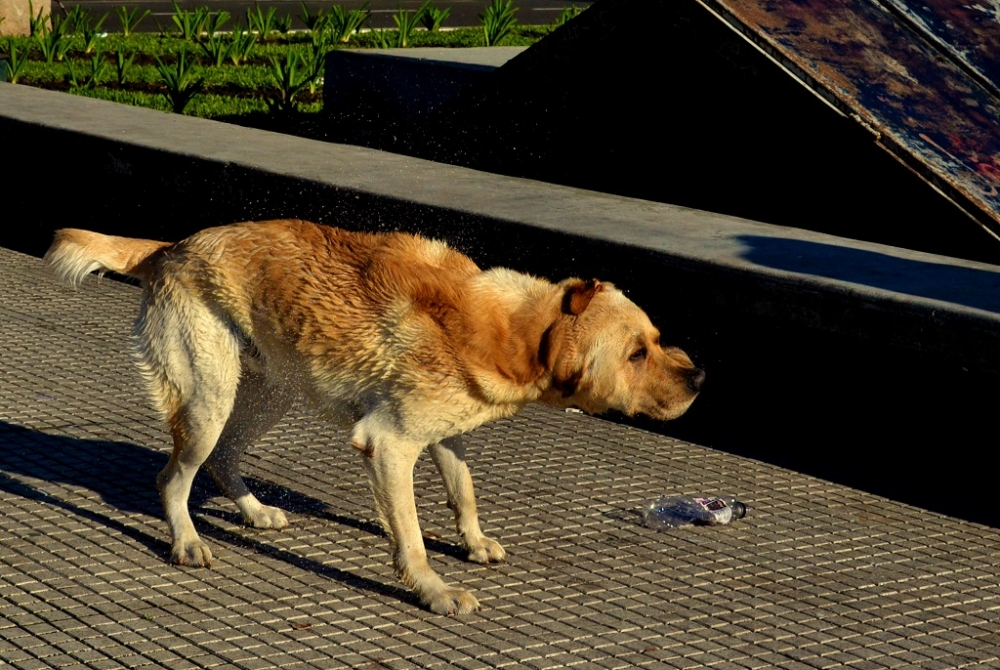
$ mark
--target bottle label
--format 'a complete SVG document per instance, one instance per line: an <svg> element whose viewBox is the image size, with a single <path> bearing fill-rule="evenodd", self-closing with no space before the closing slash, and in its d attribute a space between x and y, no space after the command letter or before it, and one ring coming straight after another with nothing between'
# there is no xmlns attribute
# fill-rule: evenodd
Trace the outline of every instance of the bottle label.
<svg viewBox="0 0 1000 670"><path fill-rule="evenodd" d="M723 499L717 498L695 498L699 503L709 511L718 511L726 508L727 504Z"/></svg>

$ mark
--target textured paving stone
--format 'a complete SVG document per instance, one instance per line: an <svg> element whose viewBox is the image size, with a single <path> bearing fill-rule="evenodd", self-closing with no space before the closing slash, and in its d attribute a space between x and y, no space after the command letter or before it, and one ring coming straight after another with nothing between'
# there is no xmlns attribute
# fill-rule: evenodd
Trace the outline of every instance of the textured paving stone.
<svg viewBox="0 0 1000 670"><path fill-rule="evenodd" d="M0 250L0 624L0 662L14 668L635 668L1000 668L1000 532L703 447L580 415L535 408L473 432L469 449L485 528L508 547L510 562L488 567L466 563L456 545L443 488L429 459L419 461L415 475L418 505L431 559L446 580L475 589L485 609L476 615L448 619L423 611L393 577L363 471L343 432L296 410L254 448L245 461L250 484L263 500L287 508L292 524L286 531L248 530L207 478L199 479L191 500L196 523L217 557L213 570L182 569L167 564L167 533L153 479L168 457L169 438L149 406L129 358L129 329L138 307L138 289L108 280L89 279L78 290L57 285L34 258ZM638 525L639 505L663 492L736 491L752 505L751 515L730 527L658 533Z"/></svg>

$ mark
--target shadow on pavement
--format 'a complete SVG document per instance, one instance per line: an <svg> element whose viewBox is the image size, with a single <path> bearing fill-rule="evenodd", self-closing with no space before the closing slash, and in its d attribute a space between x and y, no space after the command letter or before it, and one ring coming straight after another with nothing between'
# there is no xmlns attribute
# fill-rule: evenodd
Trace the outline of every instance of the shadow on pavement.
<svg viewBox="0 0 1000 670"><path fill-rule="evenodd" d="M102 513L81 506L20 479L24 477L93 491L109 506L122 512L164 518L155 484L155 474L166 465L168 454L126 442L79 439L50 435L0 420L0 491L57 508L124 535L144 546L160 560L167 561L170 551L165 521L162 537L156 537ZM287 551L265 540L231 532L206 521L207 517L219 518L229 523L238 523L238 512L220 512L212 508L198 509L207 501L219 495L211 481L200 472L192 492L190 506L199 533L213 540L252 551L357 588L398 599L409 604L418 604L416 597L405 589L366 578ZM280 499L285 511L321 519L380 537L385 535L379 525L331 511L326 503L277 484L247 477L248 486L265 501ZM464 560L465 552L457 545L425 538L426 550Z"/></svg>

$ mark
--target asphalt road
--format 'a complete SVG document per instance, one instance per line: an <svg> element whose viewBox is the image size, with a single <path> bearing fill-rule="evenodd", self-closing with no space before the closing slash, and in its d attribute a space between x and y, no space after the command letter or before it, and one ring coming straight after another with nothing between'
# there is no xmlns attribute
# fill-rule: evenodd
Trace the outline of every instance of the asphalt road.
<svg viewBox="0 0 1000 670"><path fill-rule="evenodd" d="M160 24L173 26L169 18L173 13L172 0L53 0L53 10L58 11L60 6L67 10L78 4L90 11L93 17L109 14L103 26L108 30L119 30L119 25L113 11L120 6L147 8ZM594 0L515 0L518 22L524 24L545 24L553 22L564 8L573 5L583 8L590 6ZM479 25L478 15L482 13L490 0L435 0L434 5L441 9L451 6L451 13L443 27L466 27ZM368 26L378 28L395 27L392 16L400 7L414 10L422 4L423 0L370 0L369 7L372 13ZM179 3L182 8L209 7L214 11L225 10L235 17L244 17L247 9L253 7L253 3L247 0L183 0ZM262 8L277 7L279 17L289 13L295 18L292 28L305 28L298 17L302 12L300 0L260 0L259 4ZM327 2L317 2L310 0L306 4L312 12L338 3L348 9L359 7L363 4L362 0L343 0ZM157 31L156 23L148 18L139 25L139 31Z"/></svg>

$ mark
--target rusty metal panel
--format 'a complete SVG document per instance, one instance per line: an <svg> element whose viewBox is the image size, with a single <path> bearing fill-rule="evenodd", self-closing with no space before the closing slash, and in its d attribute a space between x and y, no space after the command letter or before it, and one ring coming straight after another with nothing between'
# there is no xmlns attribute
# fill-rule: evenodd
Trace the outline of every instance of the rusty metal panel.
<svg viewBox="0 0 1000 670"><path fill-rule="evenodd" d="M918 3L901 0L884 0L886 6L927 39L946 52L948 57L966 68L996 95L1000 90L1000 2L983 0L961 2L954 0L922 0Z"/></svg>
<svg viewBox="0 0 1000 670"><path fill-rule="evenodd" d="M885 148L957 203L996 236L1000 237L1000 102L997 95L1000 49L1000 9L995 0L970 0L964 4L946 0L923 0L921 5L894 0L698 0L791 71L823 98L870 129Z"/></svg>

